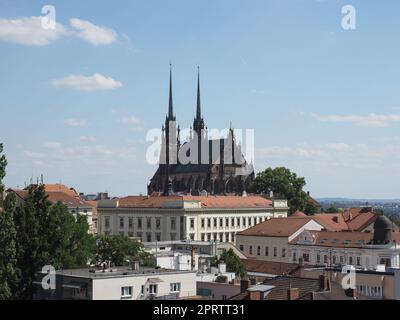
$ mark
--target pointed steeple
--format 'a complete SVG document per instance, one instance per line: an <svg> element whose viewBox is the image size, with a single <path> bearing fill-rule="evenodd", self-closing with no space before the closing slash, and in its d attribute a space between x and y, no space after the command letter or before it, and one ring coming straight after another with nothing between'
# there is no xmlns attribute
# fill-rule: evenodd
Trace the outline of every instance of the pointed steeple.
<svg viewBox="0 0 400 320"><path fill-rule="evenodd" d="M197 95L197 102L196 113L196 117L197 119L201 119L201 109L200 92L200 80L199 65L198 67L198 72Z"/></svg>
<svg viewBox="0 0 400 320"><path fill-rule="evenodd" d="M204 128L204 119L202 118L201 111L200 91L200 75L199 68L198 66L198 70L197 89L197 98L196 113L196 117L194 118L193 127L194 130L197 134L200 139L202 135L202 131Z"/></svg>
<svg viewBox="0 0 400 320"><path fill-rule="evenodd" d="M168 115L168 119L171 120L175 120L175 118L173 112L173 105L172 88L172 66L170 63L170 74L169 91L169 102Z"/></svg>

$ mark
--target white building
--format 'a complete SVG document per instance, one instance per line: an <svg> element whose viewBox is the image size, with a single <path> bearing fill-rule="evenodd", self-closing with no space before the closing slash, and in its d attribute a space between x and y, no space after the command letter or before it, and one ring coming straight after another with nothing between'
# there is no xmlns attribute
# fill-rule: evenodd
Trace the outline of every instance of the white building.
<svg viewBox="0 0 400 320"><path fill-rule="evenodd" d="M133 196L112 200L103 200L98 203L98 233L103 234L124 235L137 238L145 242L182 240L187 239L198 241L209 241L217 240L221 242L234 242L236 233L274 217L286 217L288 208L285 200L270 200L257 196L213 196Z"/></svg>
<svg viewBox="0 0 400 320"><path fill-rule="evenodd" d="M138 300L161 299L179 299L192 297L196 296L196 273L189 271L183 271L149 268L138 268L136 271L126 267L119 267L103 271L101 270L76 269L57 271L56 276L56 290L44 290L41 285L44 274L39 273L37 277L36 285L35 299L77 300Z"/></svg>
<svg viewBox="0 0 400 320"><path fill-rule="evenodd" d="M388 218L383 216L377 218L374 227L374 232L345 232L313 231L305 230L296 238L290 241L290 262L329 267L333 267L347 265L352 265L361 270L377 270L380 266L392 268L400 268L400 233L392 230L392 224Z"/></svg>
<svg viewBox="0 0 400 320"><path fill-rule="evenodd" d="M385 267L400 268L400 234L397 228L389 219L384 216L374 217L373 222L367 225L363 223L362 228L364 232L339 229L335 231L328 231L324 219L316 218L312 217L293 217L272 219L237 234L236 245L249 259L266 261L272 263L308 265L312 266L335 267L346 265L352 265L361 270L377 270L380 264Z"/></svg>
<svg viewBox="0 0 400 320"><path fill-rule="evenodd" d="M303 218L290 217L286 218L281 218L271 219L256 226L243 231L239 233L236 238L236 247L250 259L262 260L276 262L290 262L289 247L289 242L294 239L304 230L322 230L323 226L310 218Z"/></svg>

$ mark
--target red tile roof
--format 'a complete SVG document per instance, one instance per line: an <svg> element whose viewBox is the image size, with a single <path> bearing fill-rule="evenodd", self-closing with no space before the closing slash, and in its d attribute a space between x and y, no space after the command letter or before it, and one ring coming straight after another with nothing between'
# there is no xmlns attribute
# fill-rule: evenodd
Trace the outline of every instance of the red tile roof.
<svg viewBox="0 0 400 320"><path fill-rule="evenodd" d="M288 237L297 231L301 228L307 223L312 220L310 217L291 217L285 218L274 218L267 220L252 227L243 231L239 232L238 235L251 236L257 236L280 237Z"/></svg>
<svg viewBox="0 0 400 320"><path fill-rule="evenodd" d="M298 211L294 212L291 216L292 217L307 217L307 216L304 212L300 211Z"/></svg>
<svg viewBox="0 0 400 320"><path fill-rule="evenodd" d="M315 214L312 218L317 222L324 226L328 231L341 231L346 230L361 231L376 220L376 216L377 217L371 208L352 208L347 210L342 213L335 213Z"/></svg>
<svg viewBox="0 0 400 320"><path fill-rule="evenodd" d="M371 243L373 239L373 232L358 232L354 231L348 232L342 232L320 231L310 231L315 240L314 246L330 247L345 248L360 248L367 244ZM400 240L400 232L392 232L393 241L394 239L398 244ZM294 239L289 243L293 244L299 244L300 235Z"/></svg>
<svg viewBox="0 0 400 320"><path fill-rule="evenodd" d="M294 263L277 262L260 260L252 259L241 259L245 265L246 271L249 272L262 273L276 275L289 275L295 273L299 269L299 265ZM307 267L309 266L304 266Z"/></svg>
<svg viewBox="0 0 400 320"><path fill-rule="evenodd" d="M151 197L143 196L130 196L119 199L119 207L144 208L161 208L164 202L175 201L200 201L203 208L264 208L272 206L272 201L259 196L249 196L245 197L237 196L149 196Z"/></svg>
<svg viewBox="0 0 400 320"><path fill-rule="evenodd" d="M60 201L69 207L92 207L92 205L82 200L78 197L72 196L69 194L62 192L46 192L47 197L48 195L48 200L53 203ZM29 192L26 190L11 190L14 192L23 200L26 200Z"/></svg>

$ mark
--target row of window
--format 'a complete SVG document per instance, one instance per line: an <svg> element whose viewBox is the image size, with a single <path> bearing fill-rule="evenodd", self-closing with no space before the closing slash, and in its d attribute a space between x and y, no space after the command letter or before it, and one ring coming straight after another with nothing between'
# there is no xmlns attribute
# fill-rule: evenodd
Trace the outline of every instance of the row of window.
<svg viewBox="0 0 400 320"><path fill-rule="evenodd" d="M383 288L381 287L375 286L361 285L357 285L357 291L361 294L365 296L372 297L382 297L383 295Z"/></svg>
<svg viewBox="0 0 400 320"><path fill-rule="evenodd" d="M125 287L121 287L121 297L124 298L132 297L133 290L133 286L123 286ZM179 293L181 290L181 283L171 283L170 286L170 293ZM150 294L155 294L155 296L158 292L158 285L156 284L150 284L148 288L147 287L147 292ZM145 293L145 287L143 284L141 287L141 295L143 296Z"/></svg>
<svg viewBox="0 0 400 320"><path fill-rule="evenodd" d="M161 241L161 233L158 232L154 234L150 232L142 233L144 232L136 232L136 238L138 238L142 240L143 241L149 242L156 241ZM135 237L135 233L130 231L126 232L121 230L118 234L122 236ZM170 233L170 238L169 240L173 241L177 240L177 234L175 233ZM189 236L192 238L190 239L194 240L194 234ZM111 233L108 231L103 232L107 235Z"/></svg>
<svg viewBox="0 0 400 320"><path fill-rule="evenodd" d="M270 254L270 250L268 246L263 247L263 250L261 246L259 246L254 247L254 248L256 251L254 253L253 247L254 246L250 245L248 247L248 254L251 255L255 254L258 256L264 255L265 256L269 256ZM273 247L272 251L272 255L275 257L279 256L278 255L278 247ZM281 252L279 253L281 257L286 257L286 248L281 248ZM239 246L240 251L244 252L244 246L242 245Z"/></svg>
<svg viewBox="0 0 400 320"><path fill-rule="evenodd" d="M267 217L233 217L229 218L201 218L201 229L210 228L222 228L231 227L231 228L238 227L236 228L245 227L250 227L267 220ZM190 219L190 228L194 230L194 219Z"/></svg>
<svg viewBox="0 0 400 320"><path fill-rule="evenodd" d="M145 220L147 229L152 229L153 225L153 218L149 217L145 218L139 217L135 219L137 219L137 228L142 230L143 226L143 220ZM169 223L171 231L172 230L176 230L176 218L174 217L170 217ZM126 221L125 217L119 217L119 228L124 230ZM105 216L104 219L104 225L106 229L110 229L110 216ZM128 217L128 228L133 230L134 226L134 218L132 217ZM161 229L161 218L155 218L155 227L157 230Z"/></svg>
<svg viewBox="0 0 400 320"><path fill-rule="evenodd" d="M208 242L213 240L221 242L234 242L235 240L235 232L227 232L223 233L201 233L201 241L208 241Z"/></svg>
<svg viewBox="0 0 400 320"><path fill-rule="evenodd" d="M334 265L339 264L343 264L347 263L351 265L361 266L361 257L356 255L355 260L353 256L349 256L347 261L345 261L345 257L341 255L339 256L335 255L331 255L331 259L330 260L329 255L325 254L321 255L322 254L318 253L316 255L315 263L318 264L328 264L330 263ZM302 258L304 263L305 262L311 262L310 254L307 253L303 253ZM293 252L293 262L298 262L297 252Z"/></svg>

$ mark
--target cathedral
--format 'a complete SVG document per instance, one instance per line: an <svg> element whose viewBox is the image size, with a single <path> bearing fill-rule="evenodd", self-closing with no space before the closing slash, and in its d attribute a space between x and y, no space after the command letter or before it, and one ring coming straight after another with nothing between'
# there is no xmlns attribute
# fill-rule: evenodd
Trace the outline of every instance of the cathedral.
<svg viewBox="0 0 400 320"><path fill-rule="evenodd" d="M158 168L148 184L148 194L171 195L203 195L207 194L220 195L245 195L249 185L254 179L254 173L253 164L247 162L242 153L240 144L236 140L234 131L231 126L226 137L215 139L209 139L208 132L201 110L200 87L200 75L198 71L197 84L197 97L196 112L188 141L182 142L180 135L181 131L180 126L176 126L176 117L174 113L172 91L172 71L170 68L169 91L169 99L168 112L162 130L160 159Z"/></svg>

